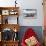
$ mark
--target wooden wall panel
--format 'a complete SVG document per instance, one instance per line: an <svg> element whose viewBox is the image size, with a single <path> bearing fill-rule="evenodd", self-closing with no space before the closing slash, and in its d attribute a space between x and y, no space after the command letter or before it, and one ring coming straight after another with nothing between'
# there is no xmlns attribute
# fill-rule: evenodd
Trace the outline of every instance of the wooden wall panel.
<svg viewBox="0 0 46 46"><path fill-rule="evenodd" d="M14 32L15 28L18 32L19 30L19 25L17 24L18 25L12 24L2 24L1 26L0 24L1 30L1 31L6 28L12 29Z"/></svg>

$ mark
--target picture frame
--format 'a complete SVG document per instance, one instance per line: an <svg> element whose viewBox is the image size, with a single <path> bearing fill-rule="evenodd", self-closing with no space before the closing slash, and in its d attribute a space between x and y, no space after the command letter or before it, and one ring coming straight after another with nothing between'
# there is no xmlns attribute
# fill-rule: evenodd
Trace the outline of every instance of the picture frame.
<svg viewBox="0 0 46 46"><path fill-rule="evenodd" d="M4 17L3 15L3 22L1 23L6 24L18 24L18 17L13 15L11 16L6 16Z"/></svg>
<svg viewBox="0 0 46 46"><path fill-rule="evenodd" d="M9 15L9 10L2 10L2 15Z"/></svg>
<svg viewBox="0 0 46 46"><path fill-rule="evenodd" d="M14 10L10 10L9 13L11 15L16 15L18 12Z"/></svg>
<svg viewBox="0 0 46 46"><path fill-rule="evenodd" d="M18 17L16 16L12 16L8 17L8 24L18 24ZM14 22L14 20L15 20L15 21Z"/></svg>
<svg viewBox="0 0 46 46"><path fill-rule="evenodd" d="M37 9L23 9L23 14L24 18L36 18L37 14Z"/></svg>
<svg viewBox="0 0 46 46"><path fill-rule="evenodd" d="M7 41L12 40L12 36L13 32L12 34L13 31L9 28L4 28L2 32L2 35L1 36L3 41Z"/></svg>

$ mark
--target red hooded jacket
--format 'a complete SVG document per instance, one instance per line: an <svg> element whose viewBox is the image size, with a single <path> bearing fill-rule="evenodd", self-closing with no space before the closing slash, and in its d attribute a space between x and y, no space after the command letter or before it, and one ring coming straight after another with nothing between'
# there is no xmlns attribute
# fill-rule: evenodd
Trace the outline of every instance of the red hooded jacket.
<svg viewBox="0 0 46 46"><path fill-rule="evenodd" d="M26 46L25 39L29 39L28 38L33 36L36 37L37 37L37 36L33 29L31 28L27 29L27 31L25 33L24 37L22 39L21 45L24 46ZM41 46L39 42L34 46Z"/></svg>

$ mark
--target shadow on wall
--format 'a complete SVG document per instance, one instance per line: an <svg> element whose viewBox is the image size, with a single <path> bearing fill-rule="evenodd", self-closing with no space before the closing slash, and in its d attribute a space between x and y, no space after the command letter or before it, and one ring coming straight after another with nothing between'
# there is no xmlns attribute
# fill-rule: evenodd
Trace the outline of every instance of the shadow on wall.
<svg viewBox="0 0 46 46"><path fill-rule="evenodd" d="M28 28L32 28L36 33L40 42L43 43L43 33L42 26L21 26L20 28L19 35L20 43L22 39L25 32Z"/></svg>

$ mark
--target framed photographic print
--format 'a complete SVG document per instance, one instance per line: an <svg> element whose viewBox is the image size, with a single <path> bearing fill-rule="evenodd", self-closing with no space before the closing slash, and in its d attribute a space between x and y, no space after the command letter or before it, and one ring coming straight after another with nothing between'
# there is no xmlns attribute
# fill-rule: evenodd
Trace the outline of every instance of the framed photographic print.
<svg viewBox="0 0 46 46"><path fill-rule="evenodd" d="M18 17L16 16L9 16L8 19L8 24L17 24L18 22Z"/></svg>
<svg viewBox="0 0 46 46"><path fill-rule="evenodd" d="M23 14L24 18L36 18L37 14L37 10L35 9L23 9Z"/></svg>
<svg viewBox="0 0 46 46"><path fill-rule="evenodd" d="M9 13L11 15L16 15L18 12L14 10L10 10Z"/></svg>
<svg viewBox="0 0 46 46"><path fill-rule="evenodd" d="M9 13L10 15L14 15L14 10L10 10Z"/></svg>
<svg viewBox="0 0 46 46"><path fill-rule="evenodd" d="M5 28L4 30L3 28L2 35L2 40L5 41L12 40L12 30L9 28Z"/></svg>
<svg viewBox="0 0 46 46"><path fill-rule="evenodd" d="M9 15L9 10L2 10L2 15Z"/></svg>
<svg viewBox="0 0 46 46"><path fill-rule="evenodd" d="M18 17L13 15L11 16L3 16L3 22L2 20L3 24L18 24Z"/></svg>

